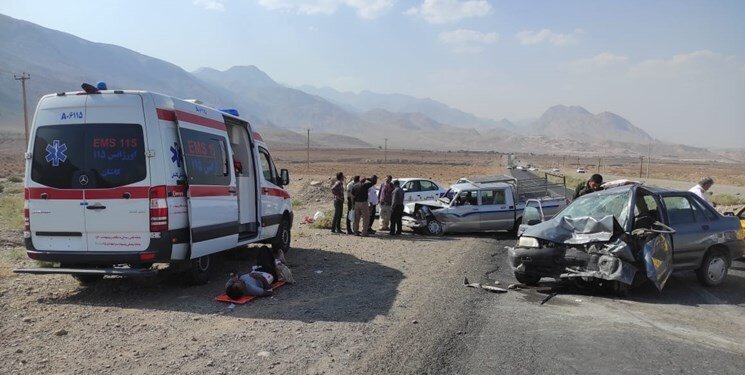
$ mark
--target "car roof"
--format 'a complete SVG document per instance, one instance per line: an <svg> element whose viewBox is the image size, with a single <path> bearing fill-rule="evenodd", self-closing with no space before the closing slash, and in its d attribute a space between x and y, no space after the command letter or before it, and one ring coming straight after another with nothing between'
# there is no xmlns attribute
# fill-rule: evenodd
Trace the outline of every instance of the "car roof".
<svg viewBox="0 0 745 375"><path fill-rule="evenodd" d="M471 183L461 183L459 184L455 184L450 187L454 190L482 190L492 188L502 188L511 186L510 184L504 183L481 183L477 184Z"/></svg>

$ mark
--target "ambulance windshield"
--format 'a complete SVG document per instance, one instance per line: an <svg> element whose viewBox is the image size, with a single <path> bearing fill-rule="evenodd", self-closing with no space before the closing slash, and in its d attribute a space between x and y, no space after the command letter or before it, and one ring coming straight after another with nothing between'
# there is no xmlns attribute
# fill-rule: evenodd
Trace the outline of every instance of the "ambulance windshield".
<svg viewBox="0 0 745 375"><path fill-rule="evenodd" d="M91 189L112 188L131 184L145 179L147 174L144 150L142 126L135 124L80 124L78 125L64 125L42 126L37 129L33 150L31 179L36 182L51 187L62 189Z"/></svg>

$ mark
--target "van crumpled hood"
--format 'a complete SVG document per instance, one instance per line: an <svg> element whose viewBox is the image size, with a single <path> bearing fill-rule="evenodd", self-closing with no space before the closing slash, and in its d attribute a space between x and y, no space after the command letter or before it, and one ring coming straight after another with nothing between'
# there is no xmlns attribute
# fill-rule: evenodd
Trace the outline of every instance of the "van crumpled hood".
<svg viewBox="0 0 745 375"><path fill-rule="evenodd" d="M613 215L608 215L599 219L587 216L583 217L563 217L557 218L527 227L523 232L521 236L532 237L552 242L572 245L581 244L585 244L593 242L609 242L614 236L623 232L623 230Z"/></svg>

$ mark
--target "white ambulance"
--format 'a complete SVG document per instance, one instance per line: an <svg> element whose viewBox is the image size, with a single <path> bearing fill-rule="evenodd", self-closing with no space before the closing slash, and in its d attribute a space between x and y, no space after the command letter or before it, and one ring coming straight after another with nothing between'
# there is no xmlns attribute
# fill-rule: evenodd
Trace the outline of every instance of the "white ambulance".
<svg viewBox="0 0 745 375"><path fill-rule="evenodd" d="M46 95L40 101L35 113L26 159L25 190L25 223L24 238L28 256L33 259L61 263L59 268L17 269L21 273L70 273L82 282L90 282L107 275L132 276L150 274L153 263L175 263L184 267L192 283L207 282L214 261L213 254L251 243L269 243L288 252L290 244L293 214L290 196L284 188L289 182L288 170L277 172L268 148L259 134L233 110L217 110L200 104L151 92L107 90L84 84L85 91Z"/></svg>

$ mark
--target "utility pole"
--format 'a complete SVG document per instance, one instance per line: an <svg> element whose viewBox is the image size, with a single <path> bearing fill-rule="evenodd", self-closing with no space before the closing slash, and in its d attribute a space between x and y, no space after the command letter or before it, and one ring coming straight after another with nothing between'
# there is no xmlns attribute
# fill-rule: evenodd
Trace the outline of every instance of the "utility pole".
<svg viewBox="0 0 745 375"><path fill-rule="evenodd" d="M384 163L387 164L387 144L388 138L385 138L384 141L385 141L384 152Z"/></svg>
<svg viewBox="0 0 745 375"><path fill-rule="evenodd" d="M22 89L23 101L25 138L25 139L27 145L29 141L29 132L27 104L26 85L26 80L31 79L30 74L24 72L20 75L14 74L14 79L20 81L21 81Z"/></svg>
<svg viewBox="0 0 745 375"><path fill-rule="evenodd" d="M648 156L647 163L646 178L649 179L650 168L651 156L651 140L648 145Z"/></svg>
<svg viewBox="0 0 745 375"><path fill-rule="evenodd" d="M601 168L600 165L601 167L602 158L600 157L598 158L597 173L600 173L601 172Z"/></svg>
<svg viewBox="0 0 745 375"><path fill-rule="evenodd" d="M307 132L307 146L306 165L308 171L310 168L310 161L309 163L310 157L310 130L308 127Z"/></svg>
<svg viewBox="0 0 745 375"><path fill-rule="evenodd" d="M642 178L643 172L643 164L644 166L643 159L645 157L641 156L640 156L640 169L639 178Z"/></svg>

